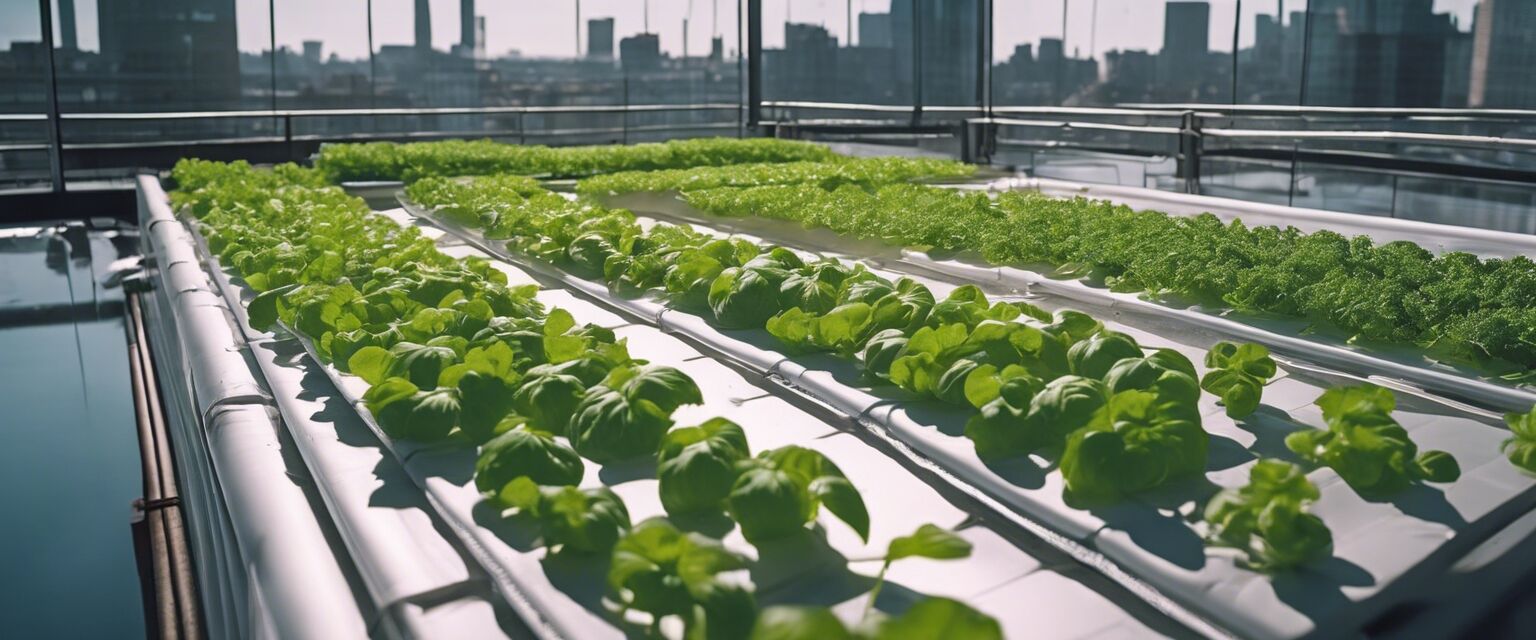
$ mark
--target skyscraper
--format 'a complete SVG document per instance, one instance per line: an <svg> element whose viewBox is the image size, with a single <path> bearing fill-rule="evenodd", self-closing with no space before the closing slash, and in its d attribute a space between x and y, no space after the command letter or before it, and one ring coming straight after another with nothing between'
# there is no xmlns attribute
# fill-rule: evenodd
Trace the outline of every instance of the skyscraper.
<svg viewBox="0 0 1536 640"><path fill-rule="evenodd" d="M890 16L891 38L897 65L897 83L908 90L897 93L911 95L910 87L915 80L911 64L914 32L921 37L921 63L922 103L926 105L971 105L976 103L977 65L976 41L980 34L978 0L948 0L942 1L892 0Z"/></svg>
<svg viewBox="0 0 1536 640"><path fill-rule="evenodd" d="M418 52L425 54L431 51L431 21L429 0L415 0L414 22L415 46Z"/></svg>
<svg viewBox="0 0 1536 640"><path fill-rule="evenodd" d="M658 69L661 65L661 57L659 47L659 37L652 33L641 33L620 40L620 61L624 71L642 71Z"/></svg>
<svg viewBox="0 0 1536 640"><path fill-rule="evenodd" d="M460 53L466 57L473 57L478 48L475 8L475 0L461 0L460 19L461 34L460 41Z"/></svg>
<svg viewBox="0 0 1536 640"><path fill-rule="evenodd" d="M587 57L601 59L612 59L614 46L614 21L612 17L588 19L588 36Z"/></svg>
<svg viewBox="0 0 1536 640"><path fill-rule="evenodd" d="M73 0L58 0L59 28L61 35L60 47L66 50L78 50L77 27Z"/></svg>
<svg viewBox="0 0 1536 640"><path fill-rule="evenodd" d="M1447 68L1447 55L1454 52L1456 38L1460 35L1449 14L1435 14L1432 0L1314 0L1308 5L1313 14L1307 78L1307 103L1315 105L1377 107L1447 107L1446 94L1458 95L1463 91L1444 82L1447 73L1465 78L1465 71Z"/></svg>
<svg viewBox="0 0 1536 640"><path fill-rule="evenodd" d="M1483 0L1477 5L1471 57L1471 74L1468 101L1471 107L1494 108L1536 108L1536 83L1532 83L1533 71L1536 67L1536 4L1527 0Z"/></svg>
<svg viewBox="0 0 1536 640"><path fill-rule="evenodd" d="M183 0L173 3L156 0L112 0L97 2L101 55L116 65L115 83L102 93L113 96L127 108L215 108L236 103L241 95L236 23L235 0Z"/></svg>
<svg viewBox="0 0 1536 640"><path fill-rule="evenodd" d="M858 18L858 46L865 47L892 47L892 34L891 15L887 13L859 13Z"/></svg>

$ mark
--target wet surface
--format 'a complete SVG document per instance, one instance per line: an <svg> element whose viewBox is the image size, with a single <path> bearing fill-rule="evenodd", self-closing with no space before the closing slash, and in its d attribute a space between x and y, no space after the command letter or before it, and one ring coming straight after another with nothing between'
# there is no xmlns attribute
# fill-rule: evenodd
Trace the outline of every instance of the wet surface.
<svg viewBox="0 0 1536 640"><path fill-rule="evenodd" d="M5 525L0 527L0 614L6 637L121 638L141 636L146 628L130 525L132 501L143 495L123 321L121 288L102 285L112 262L130 254L135 240L129 231L95 230L76 224L65 227L0 228L0 417L0 485L8 489Z"/></svg>

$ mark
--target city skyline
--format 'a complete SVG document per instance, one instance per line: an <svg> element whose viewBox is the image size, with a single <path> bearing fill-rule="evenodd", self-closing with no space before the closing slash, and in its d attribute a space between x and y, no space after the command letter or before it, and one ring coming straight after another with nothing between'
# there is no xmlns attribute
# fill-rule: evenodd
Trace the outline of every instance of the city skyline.
<svg viewBox="0 0 1536 640"><path fill-rule="evenodd" d="M585 103L592 88L633 73L670 73L688 86L669 101L687 100L701 83L719 85L708 92L732 95L720 71L736 53L714 21L694 22L689 41L701 35L711 41L691 46L687 61L668 49L664 33L624 33L617 18L583 8L579 57L546 58L487 55L488 21L480 9L505 3L464 0L375 0L375 9L406 8L412 16L391 22L408 28L410 38L379 42L372 57L342 58L324 38L280 45L275 58L264 51L235 53L230 35L239 31L239 0L188 0L175 4L120 0L104 7L114 13L101 19L117 28L93 35L103 54L67 49L59 65L66 101L97 104L174 103L184 93L203 103L257 106L262 101L310 96L305 104L349 105L358 97L395 104L525 104L532 93L500 84L544 83L538 101ZM1221 37L1220 0L1134 4L1159 9L1160 30L1143 36L1146 46L1090 39L1087 52L1072 42L1073 21L1035 42L1020 42L992 61L995 104L1112 104L1116 102L1226 102L1294 104L1301 98L1300 66L1306 17L1296 0L1262 2L1286 16L1245 9L1234 56L1230 29ZM1310 0L1314 21L1306 104L1348 106L1528 105L1530 91L1510 90L1508 78L1526 66L1517 53L1533 39L1519 5L1500 0L1501 28L1461 19L1439 0ZM902 104L913 101L913 12L923 26L921 102L931 105L975 104L977 0L858 2L862 11L842 16L842 25L861 25L852 45L834 27L802 21L801 5L777 4L793 22L764 21L764 84L767 98ZM98 14L97 0L74 0L57 6L76 15L76 29L59 24L60 41L90 42L78 32L81 16ZM0 62L24 71L40 45L21 42ZM554 67L517 67L521 61L584 65L561 73ZM1100 14L1127 8L1126 0L1098 0ZM126 72L159 84L147 90L119 77ZM7 102L21 105L29 99L25 90ZM653 83L644 90L666 92Z"/></svg>
<svg viewBox="0 0 1536 640"><path fill-rule="evenodd" d="M1071 55L1104 61L1108 51L1158 51L1163 31L1163 3L1140 0L1074 0L1070 1L1064 49ZM526 11L521 2L480 2L475 12L487 21L485 52L500 58L515 49L521 57L577 58L575 2L540 3L540 11ZM367 57L366 0L274 0L277 44L298 51L305 41L322 41L327 58L334 53L347 60ZM718 5L715 21L727 51L738 51L735 1L679 0L650 2L649 32L658 34L661 52L676 57L682 55L682 20L692 4L693 16L687 47L691 56L708 51L713 30L710 11ZM998 1L994 5L993 62L1004 62L1016 45L1062 38L1062 3L1058 0ZM845 47L848 0L764 0L764 48L783 47L782 29L774 28L792 17L795 23L820 25ZM375 51L386 45L415 43L413 0L373 0ZM586 20L598 17L615 17L615 39L645 31L644 3L621 0L588 0L582 2L581 53L585 56ZM259 53L269 48L268 6L265 0L237 0L236 5L239 48L242 53ZM15 41L38 42L36 2L0 2L0 47ZM434 18L431 33L436 49L446 51L460 40L460 0L428 0ZM1235 0L1210 0L1210 49L1231 52L1231 28L1236 8ZM1253 46L1253 16L1284 6L1285 13L1305 8L1308 0L1251 0L1244 4L1238 47ZM99 51L96 0L73 0L81 50ZM1433 11L1453 15L1466 32L1477 0L1433 0ZM889 12L890 0L853 0L853 14Z"/></svg>

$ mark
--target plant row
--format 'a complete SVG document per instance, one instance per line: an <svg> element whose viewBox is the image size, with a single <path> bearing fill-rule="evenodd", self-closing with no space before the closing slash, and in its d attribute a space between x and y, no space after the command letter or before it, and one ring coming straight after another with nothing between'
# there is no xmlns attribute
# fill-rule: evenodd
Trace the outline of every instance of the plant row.
<svg viewBox="0 0 1536 640"><path fill-rule="evenodd" d="M1047 312L1023 302L989 302L978 288L965 285L941 300L913 279L884 279L858 265L830 259L809 260L785 248L720 238L686 227L663 224L642 227L631 212L532 191L523 182L510 189L501 177L467 182L427 179L407 187L411 200L507 244L509 249L604 282L624 296L650 292L672 307L703 315L722 328L763 328L792 352L829 352L855 360L872 384L889 383L913 393L973 410L964 431L983 460L1037 454L1058 460L1070 502L1086 506L1108 503L1206 470L1208 437L1197 406L1202 389L1219 397L1233 418L1252 413L1276 367L1263 346L1219 343L1208 354L1203 378L1183 355L1165 348L1148 353L1131 338L1078 311ZM1366 385L1333 389L1318 399L1329 428L1292 433L1287 446L1305 463L1332 467L1359 493L1373 497L1390 495L1418 481L1453 482L1461 472L1445 452L1421 452L1391 416L1394 400L1388 390ZM1328 553L1331 538L1322 522L1305 511L1317 493L1298 466L1268 459L1254 468L1249 486L1218 495L1206 511L1211 542L1243 549L1251 566L1267 569L1287 568Z"/></svg>
<svg viewBox="0 0 1536 640"><path fill-rule="evenodd" d="M1486 260L1458 251L1437 256L1405 240L1377 246L1368 236L1347 237L1328 231L1309 233L1269 226L1249 227L1238 221L1224 224L1214 216L1180 217L1087 199L1061 199L1022 193L1005 193L994 201L983 194L904 184L865 189L851 184L829 189L803 184L702 189L684 193L694 208L724 216L758 216L826 228L851 237L881 240L895 245L952 252L975 252L993 264L1038 267L1056 277L1083 278L1121 292L1143 292L1149 297L1312 321L1317 328L1336 327L1356 341L1389 345L1413 345L1427 350L1430 357L1475 367L1515 382L1528 382L1536 359L1536 264L1526 257Z"/></svg>
<svg viewBox="0 0 1536 640"><path fill-rule="evenodd" d="M456 176L502 174L535 175L549 177L579 177L623 171L671 169L735 164L830 160L837 157L824 146L805 142L771 139L705 138L630 145L606 145L575 147L553 147L499 143L490 140L401 143L388 142L329 144L322 147L313 164L331 181L408 180L423 176Z"/></svg>
<svg viewBox="0 0 1536 640"><path fill-rule="evenodd" d="M953 161L927 158L872 157L868 158L839 158L821 161L747 164L651 171L630 171L597 176L581 180L576 187L580 194L603 195L643 192L692 191L719 187L805 184L831 190L844 185L874 186L923 180L930 181L970 178L975 174L975 166Z"/></svg>
<svg viewBox="0 0 1536 640"><path fill-rule="evenodd" d="M664 517L632 523L624 502L607 487L581 488L587 465L654 458L662 503L670 517L726 513L754 545L803 534L823 507L867 540L870 522L861 495L832 460L811 449L791 446L752 453L742 428L723 417L675 428L671 415L681 406L704 402L698 386L680 370L633 359L610 329L576 323L568 311L544 308L532 286L514 287L483 259L451 259L417 231L371 214L363 202L333 187L319 187L318 174L289 165L258 172L247 165L181 161L174 171L173 203L197 218L213 252L257 294L248 306L251 325L262 330L280 324L309 340L322 360L369 383L364 401L382 429L395 440L479 447L473 483L511 517L538 528L553 553L596 554L608 558L609 600L621 619L641 618L659 636L663 619L680 618L689 638L820 638L835 618L815 607L777 607L758 612L752 590L737 578L750 561L713 538L683 529ZM853 631L861 637L1001 637L997 622L952 599L931 599L894 618L869 613ZM928 524L892 542L883 560L887 565L904 557L956 558L970 555L970 544L946 530Z"/></svg>

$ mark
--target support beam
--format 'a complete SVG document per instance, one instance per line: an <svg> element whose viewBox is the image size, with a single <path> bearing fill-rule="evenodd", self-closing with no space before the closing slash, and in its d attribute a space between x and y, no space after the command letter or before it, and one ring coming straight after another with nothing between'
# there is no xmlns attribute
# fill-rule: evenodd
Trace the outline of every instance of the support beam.
<svg viewBox="0 0 1536 640"><path fill-rule="evenodd" d="M747 126L754 129L760 125L762 117L762 0L747 0Z"/></svg>

